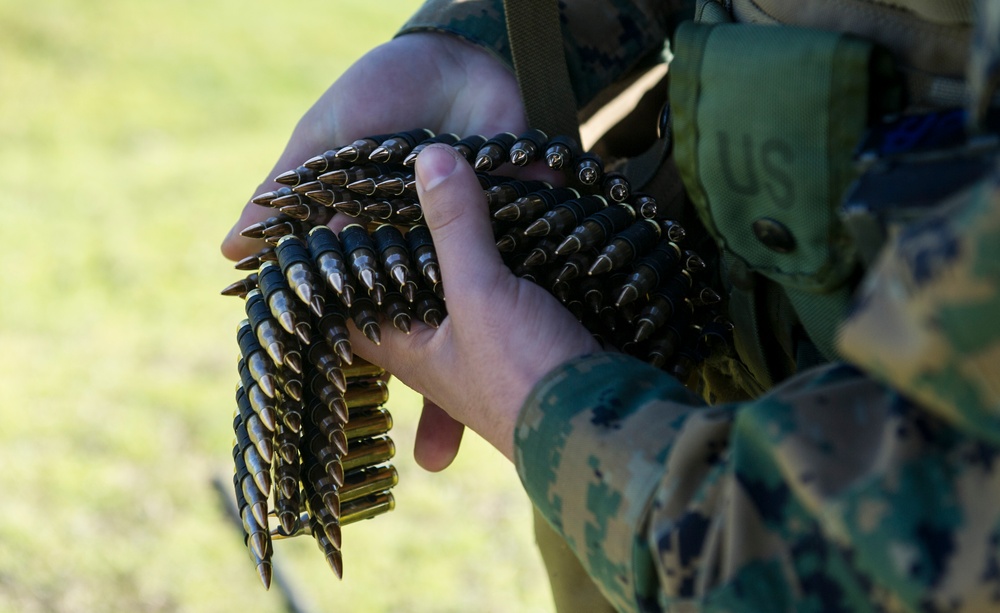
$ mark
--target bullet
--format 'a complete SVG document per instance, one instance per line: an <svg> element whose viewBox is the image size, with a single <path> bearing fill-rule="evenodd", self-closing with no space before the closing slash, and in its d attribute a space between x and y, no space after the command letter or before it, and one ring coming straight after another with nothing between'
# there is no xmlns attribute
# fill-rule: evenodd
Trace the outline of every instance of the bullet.
<svg viewBox="0 0 1000 613"><path fill-rule="evenodd" d="M380 344L381 329L378 320L378 311L373 301L366 296L359 295L355 299L351 307L351 317L358 329L362 331L367 338L376 345Z"/></svg>
<svg viewBox="0 0 1000 613"><path fill-rule="evenodd" d="M663 326L676 314L682 309L686 309L689 314L692 309L691 303L685 299L687 293L690 287L688 278L682 275L671 278L668 282L652 291L649 296L649 302L639 313L636 323L635 341L640 342L651 336L653 332Z"/></svg>
<svg viewBox="0 0 1000 613"><path fill-rule="evenodd" d="M400 216L400 211L416 205L419 212L419 207L416 200L409 198L397 198L392 199L374 200L364 205L363 213L375 220L390 221L397 220Z"/></svg>
<svg viewBox="0 0 1000 613"><path fill-rule="evenodd" d="M274 400L270 398L261 390L260 386L254 379L244 359L240 358L238 362L238 368L241 380L241 384L252 409L263 425L267 430L274 433L277 421L277 414ZM277 386L276 378L272 385Z"/></svg>
<svg viewBox="0 0 1000 613"><path fill-rule="evenodd" d="M346 503L388 490L398 485L398 471L390 464L360 469L356 469L345 474L345 483L340 493L342 505Z"/></svg>
<svg viewBox="0 0 1000 613"><path fill-rule="evenodd" d="M584 275L590 266L596 254L591 250L585 250L570 255L564 262L554 281L560 283L566 283L580 276Z"/></svg>
<svg viewBox="0 0 1000 613"><path fill-rule="evenodd" d="M297 467L299 460L299 448L301 436L301 431L299 432L292 430L282 423L278 423L275 429L274 434L273 441L275 449L275 458L280 457L284 463L290 466ZM319 402L314 399L313 402Z"/></svg>
<svg viewBox="0 0 1000 613"><path fill-rule="evenodd" d="M385 371L382 367L375 365L360 358L357 358L352 365L343 367L345 375L350 381L357 382L380 378L385 375ZM386 394L388 393L386 388Z"/></svg>
<svg viewBox="0 0 1000 613"><path fill-rule="evenodd" d="M631 187L629 182L624 175L618 172L611 172L604 175L602 182L602 193L609 199L618 203L624 203L631 195Z"/></svg>
<svg viewBox="0 0 1000 613"><path fill-rule="evenodd" d="M567 236L556 249L556 255L567 255L583 249L600 246L610 237L624 230L635 221L635 211L631 206L619 204L605 208L589 216Z"/></svg>
<svg viewBox="0 0 1000 613"><path fill-rule="evenodd" d="M693 305L698 307L713 306L721 302L722 298L715 290L699 282L697 287L691 292L690 299Z"/></svg>
<svg viewBox="0 0 1000 613"><path fill-rule="evenodd" d="M277 384L275 376L276 369L275 362L270 359L265 350L260 344L249 320L244 318L238 326L237 337L240 348L241 354L252 377L258 384L263 392L270 398L274 398Z"/></svg>
<svg viewBox="0 0 1000 613"><path fill-rule="evenodd" d="M411 197L416 197L415 180L413 173L394 172L389 176L376 182L374 188L375 195L381 197L397 197L405 194Z"/></svg>
<svg viewBox="0 0 1000 613"><path fill-rule="evenodd" d="M387 461L395 455L395 447L391 439L383 437L358 440L350 445L349 453L343 457L341 461L345 471L364 466L376 464Z"/></svg>
<svg viewBox="0 0 1000 613"><path fill-rule="evenodd" d="M344 431L345 421L318 398L314 398L310 403L308 410L310 422L325 440L336 447L341 455L346 454L348 445L346 433Z"/></svg>
<svg viewBox="0 0 1000 613"><path fill-rule="evenodd" d="M523 265L528 267L539 266L544 264L553 262L556 257L555 250L558 245L556 242L548 239L543 239L538 241L523 262Z"/></svg>
<svg viewBox="0 0 1000 613"><path fill-rule="evenodd" d="M369 154L369 159L375 162L389 163L394 162L402 162L417 144L434 137L434 133L426 128L397 133L385 140Z"/></svg>
<svg viewBox="0 0 1000 613"><path fill-rule="evenodd" d="M415 163L417 157L421 151L431 144L440 144L455 145L459 140L459 136L454 133L442 133L417 144L403 160L402 164L406 167L412 167Z"/></svg>
<svg viewBox="0 0 1000 613"><path fill-rule="evenodd" d="M263 221L252 224L241 230L240 235L246 238L255 239L264 239L266 236L265 231L271 227L288 222L291 218L282 214L270 217Z"/></svg>
<svg viewBox="0 0 1000 613"><path fill-rule="evenodd" d="M422 223L424 219L422 208L419 203L415 202L395 210L389 220L390 222L406 226L416 224Z"/></svg>
<svg viewBox="0 0 1000 613"><path fill-rule="evenodd" d="M319 176L319 180L326 185L343 188L352 183L366 179L370 179L377 178L391 172L392 167L382 164L368 163L354 166L325 173Z"/></svg>
<svg viewBox="0 0 1000 613"><path fill-rule="evenodd" d="M587 186L595 185L601 180L604 170L603 162L599 156L593 153L587 152L577 157L575 164L574 173L580 182Z"/></svg>
<svg viewBox="0 0 1000 613"><path fill-rule="evenodd" d="M432 287L441 283L441 278L439 265L429 230L425 225L418 225L411 228L406 235L406 239L409 246L412 259L420 273Z"/></svg>
<svg viewBox="0 0 1000 613"><path fill-rule="evenodd" d="M677 269L680 262L681 250L676 244L668 241L661 241L656 247L645 256L635 262L633 272L629 275L625 284L621 286L617 293L616 305L621 306L637 299L644 295L664 281Z"/></svg>
<svg viewBox="0 0 1000 613"><path fill-rule="evenodd" d="M541 216L558 204L580 196L579 192L572 188L560 187L556 188L542 189L518 198L497 210L493 215L495 219L505 221L515 221L526 223L534 220Z"/></svg>
<svg viewBox="0 0 1000 613"><path fill-rule="evenodd" d="M384 380L377 379L364 382L357 382L348 389L344 396L344 402L348 409L365 409L382 405L388 400L388 387Z"/></svg>
<svg viewBox="0 0 1000 613"><path fill-rule="evenodd" d="M348 504L343 504L341 510L341 525L347 525L375 517L388 512L394 509L395 504L393 495L388 492L359 499Z"/></svg>
<svg viewBox="0 0 1000 613"><path fill-rule="evenodd" d="M247 432L250 441L256 448L263 460L268 463L272 462L274 449L273 448L272 433L262 424L260 419L251 406L242 384L236 387L236 399L239 415Z"/></svg>
<svg viewBox="0 0 1000 613"><path fill-rule="evenodd" d="M389 224L382 224L375 228L371 235L377 249L382 267L397 284L402 292L408 284L412 282L411 272L412 268L408 245L403 235L396 227ZM412 301L412 296L408 299Z"/></svg>
<svg viewBox="0 0 1000 613"><path fill-rule="evenodd" d="M544 154L547 166L555 170L559 170L563 168L567 168L575 164L576 158L580 155L581 151L579 144L571 137L559 135L553 138L548 142Z"/></svg>
<svg viewBox="0 0 1000 613"><path fill-rule="evenodd" d="M253 197L250 202L262 206L270 206L270 204L274 199L294 193L290 187L284 186L276 190L265 192Z"/></svg>
<svg viewBox="0 0 1000 613"><path fill-rule="evenodd" d="M309 231L307 242L309 251L319 273L342 300L345 305L349 307L354 295L353 282L342 249L339 238L331 229L325 226L319 226Z"/></svg>
<svg viewBox="0 0 1000 613"><path fill-rule="evenodd" d="M496 244L499 251L504 254L514 253L526 247L530 240L526 233L524 228L520 227L513 227L497 239Z"/></svg>
<svg viewBox="0 0 1000 613"><path fill-rule="evenodd" d="M646 254L657 244L661 235L661 227L659 223L650 219L641 219L613 236L609 244L604 247L598 257L588 271L588 275L599 275L621 267Z"/></svg>
<svg viewBox="0 0 1000 613"><path fill-rule="evenodd" d="M471 164L475 161L475 156L488 140L484 135L470 135L451 145L456 151Z"/></svg>
<svg viewBox="0 0 1000 613"><path fill-rule="evenodd" d="M486 172L497 168L509 160L509 150L516 140L516 136L512 133L508 132L503 132L494 136L483 144L483 145L476 154L474 165L476 171Z"/></svg>
<svg viewBox="0 0 1000 613"><path fill-rule="evenodd" d="M266 262L261 266L259 280L261 293L268 307L270 314L288 334L296 334L296 325L300 319L297 312L297 303L277 262Z"/></svg>
<svg viewBox="0 0 1000 613"><path fill-rule="evenodd" d="M336 210L335 204L339 202L345 202L353 200L356 197L344 187L336 186L326 186L321 188L309 191L305 195L314 202L324 207L333 208Z"/></svg>
<svg viewBox="0 0 1000 613"><path fill-rule="evenodd" d="M251 291L258 287L259 279L258 273L252 273L246 277L229 285L220 292L223 296L235 296L243 298Z"/></svg>
<svg viewBox="0 0 1000 613"><path fill-rule="evenodd" d="M283 236L303 232L308 228L300 221L291 219L286 215L281 216L287 219L281 222L269 225L262 230L263 239L271 244L275 244Z"/></svg>
<svg viewBox="0 0 1000 613"><path fill-rule="evenodd" d="M354 141L348 145L338 149L334 157L339 160L352 163L361 163L367 161L371 152L380 145L384 141L392 136L392 134L381 134L362 138Z"/></svg>
<svg viewBox="0 0 1000 613"><path fill-rule="evenodd" d="M329 514L335 519L339 519L341 512L339 486L318 464L314 464L309 469L307 476L313 487L316 496L321 500L323 505Z"/></svg>
<svg viewBox="0 0 1000 613"><path fill-rule="evenodd" d="M325 302L323 295L316 276L313 270L313 263L305 242L297 236L286 236L279 241L276 250L280 267L288 284L302 303L309 307L317 316L321 316Z"/></svg>
<svg viewBox="0 0 1000 613"><path fill-rule="evenodd" d="M410 301L405 298L401 292L397 291L388 291L384 297L382 307L382 313L393 325L397 329L409 335L411 329L412 315L408 306ZM410 289L411 295L415 297L415 290Z"/></svg>
<svg viewBox="0 0 1000 613"><path fill-rule="evenodd" d="M381 298L387 289L381 270L380 270L373 240L364 227L359 224L351 224L342 229L339 236L344 255L355 277L371 292L377 303L381 304Z"/></svg>
<svg viewBox="0 0 1000 613"><path fill-rule="evenodd" d="M303 388L301 376L301 372L296 372L289 368L281 368L276 371L276 377L279 389L296 401L301 401L303 397ZM276 406L280 413L282 398L279 393ZM299 366L301 370L301 364ZM301 358L296 359L301 360Z"/></svg>
<svg viewBox="0 0 1000 613"><path fill-rule="evenodd" d="M392 427L392 419L390 414L386 409L377 407L372 409L368 409L363 412L352 410L344 431L347 440L350 441L386 435Z"/></svg>
<svg viewBox="0 0 1000 613"><path fill-rule="evenodd" d="M328 346L340 359L345 364L351 364L354 359L348 331L344 314L336 310L332 309L328 307L318 324L319 330Z"/></svg>
<svg viewBox="0 0 1000 613"><path fill-rule="evenodd" d="M658 217L658 203L652 196L642 193L637 193L633 195L633 206L641 217L645 219L653 219Z"/></svg>
<svg viewBox="0 0 1000 613"><path fill-rule="evenodd" d="M344 475L343 458L337 451L326 439L317 432L314 431L307 442L307 448L316 462L329 477L339 486L343 484Z"/></svg>
<svg viewBox="0 0 1000 613"><path fill-rule="evenodd" d="M593 277L585 277L580 283L577 290L588 310L595 315L599 313L604 305L604 297L605 289L602 281Z"/></svg>
<svg viewBox="0 0 1000 613"><path fill-rule="evenodd" d="M310 226L320 225L324 225L330 221L335 213L335 210L315 203L305 203L279 207L280 212L293 218Z"/></svg>
<svg viewBox="0 0 1000 613"><path fill-rule="evenodd" d="M537 129L531 129L519 135L509 150L509 157L512 163L516 166L523 167L541 158L544 154L547 143L549 139L546 133Z"/></svg>
<svg viewBox="0 0 1000 613"><path fill-rule="evenodd" d="M516 180L509 180L485 190L487 204L491 214L497 212L500 208L513 202L518 199L535 192L552 188L551 184L543 181L531 180L526 181Z"/></svg>
<svg viewBox="0 0 1000 613"><path fill-rule="evenodd" d="M529 236L561 235L578 225L586 218L608 206L607 200L601 196L584 196L559 203L541 217L533 222L525 229L525 233Z"/></svg>
<svg viewBox="0 0 1000 613"><path fill-rule="evenodd" d="M347 383L346 378L340 367L341 362L340 358L336 355L326 343L314 343L309 349L307 356L308 360L317 370L322 375L331 383L337 387L342 393L347 390Z"/></svg>
<svg viewBox="0 0 1000 613"><path fill-rule="evenodd" d="M682 263L683 269L692 275L698 275L706 270L707 266L700 256L692 250L685 250L683 254Z"/></svg>
<svg viewBox="0 0 1000 613"><path fill-rule="evenodd" d="M445 316L444 305L438 297L431 291L424 289L418 289L414 302L414 307L418 318L428 325L434 328L439 328Z"/></svg>
<svg viewBox="0 0 1000 613"><path fill-rule="evenodd" d="M318 173L322 173L340 168L345 164L350 162L336 158L337 150L330 149L326 151L322 154L309 159L302 165Z"/></svg>
<svg viewBox="0 0 1000 613"><path fill-rule="evenodd" d="M301 432L304 409L301 387L301 380L298 380L299 391L298 398L287 396L279 396L277 407L277 412L280 423L295 432Z"/></svg>
<svg viewBox="0 0 1000 613"><path fill-rule="evenodd" d="M281 184L293 187L300 184L315 180L317 175L315 171L304 166L300 166L294 169L284 172L275 177L274 181Z"/></svg>
<svg viewBox="0 0 1000 613"><path fill-rule="evenodd" d="M276 261L277 257L272 246L267 246L256 253L239 260L234 267L238 270L249 271L256 271L264 261ZM256 278L254 278L254 286L256 286ZM254 287L250 287L247 292Z"/></svg>

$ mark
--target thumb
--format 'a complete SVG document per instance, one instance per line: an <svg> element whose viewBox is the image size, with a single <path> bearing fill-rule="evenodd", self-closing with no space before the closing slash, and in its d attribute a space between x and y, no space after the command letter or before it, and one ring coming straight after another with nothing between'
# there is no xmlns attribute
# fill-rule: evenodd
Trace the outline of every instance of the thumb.
<svg viewBox="0 0 1000 613"><path fill-rule="evenodd" d="M477 289L487 289L494 284L498 274L504 269L500 253L496 248L484 192L472 168L455 150L448 146L432 145L421 152L416 161L417 188L425 219L434 241L444 284L445 294L449 295L449 287L460 288L461 293L475 293Z"/></svg>

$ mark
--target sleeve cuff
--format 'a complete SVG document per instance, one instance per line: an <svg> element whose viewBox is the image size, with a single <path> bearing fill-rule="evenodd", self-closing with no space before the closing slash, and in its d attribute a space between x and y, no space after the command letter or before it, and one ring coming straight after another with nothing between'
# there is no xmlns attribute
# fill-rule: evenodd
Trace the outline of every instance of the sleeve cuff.
<svg viewBox="0 0 1000 613"><path fill-rule="evenodd" d="M396 36L420 32L433 32L453 35L482 48L491 53L513 70L513 63L510 48L506 34L505 14L502 0L473 0L457 3L452 0L428 0L418 10L402 27Z"/></svg>
<svg viewBox="0 0 1000 613"><path fill-rule="evenodd" d="M662 477L668 451L690 408L703 403L665 372L625 355L606 353L575 359L547 375L533 390L520 413L515 432L515 463L524 486L537 508L564 538L608 598L620 610L634 610L655 592L655 569L646 541L644 526L653 494Z"/></svg>

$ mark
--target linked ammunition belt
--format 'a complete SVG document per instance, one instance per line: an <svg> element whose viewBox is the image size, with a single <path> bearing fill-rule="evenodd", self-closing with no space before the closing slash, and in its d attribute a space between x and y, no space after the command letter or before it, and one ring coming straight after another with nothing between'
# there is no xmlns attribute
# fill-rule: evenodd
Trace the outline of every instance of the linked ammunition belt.
<svg viewBox="0 0 1000 613"><path fill-rule="evenodd" d="M419 150L432 143L450 144L476 168L494 224L497 246L513 273L546 287L601 341L686 378L700 361L729 342L732 326L713 309L721 297L703 282L705 262L684 246L685 229L664 217L652 196L635 194L623 174L605 171L599 156L583 153L573 140L532 130L519 137L507 132L490 138L415 131L368 137L330 150L274 178L285 187L255 197L255 204L275 209L275 216L242 230L244 236L263 239L270 246L236 264L237 269L255 271L223 290L223 294L244 297L247 317L237 326L239 348L234 485L247 548L266 588L271 580L272 539L312 533L333 571L342 577L341 526L392 510L397 473L389 462L393 455L384 371L354 356L346 325L348 318L373 342L379 344L382 324L409 332L414 318L436 328L446 316L445 297L435 251L418 202L412 168ZM499 176L496 171L537 161L567 173L569 188ZM325 225L337 211L357 219L337 234Z"/></svg>

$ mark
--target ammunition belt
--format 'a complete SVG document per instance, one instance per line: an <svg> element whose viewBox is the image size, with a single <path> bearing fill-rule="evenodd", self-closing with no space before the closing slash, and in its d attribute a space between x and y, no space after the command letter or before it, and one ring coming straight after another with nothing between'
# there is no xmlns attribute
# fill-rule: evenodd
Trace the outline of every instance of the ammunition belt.
<svg viewBox="0 0 1000 613"><path fill-rule="evenodd" d="M599 156L581 151L573 139L531 130L519 137L507 132L490 138L415 131L364 138L330 150L275 178L284 187L255 197L255 204L276 209L275 216L242 230L244 236L263 239L270 246L236 264L237 269L255 271L224 289L222 294L244 297L247 317L237 326L239 347L234 486L246 544L265 588L271 581L272 539L312 533L337 577L342 576L341 526L391 510L397 474L389 462L393 455L384 371L354 356L346 325L348 318L374 343L380 343L381 326L388 323L408 334L414 318L437 328L446 316L446 302L434 248L417 198L412 168L418 151L432 142L452 145L476 170L493 220L495 237L506 264L517 275L546 287L605 345L636 356L687 380L703 360L731 346L732 325L720 315L721 298L706 282L706 262L684 245L686 232L677 222L665 218L652 196L634 193L624 175L606 170ZM537 160L566 173L570 188L499 176L505 164L524 166ZM338 212L357 219L337 234L325 225Z"/></svg>

